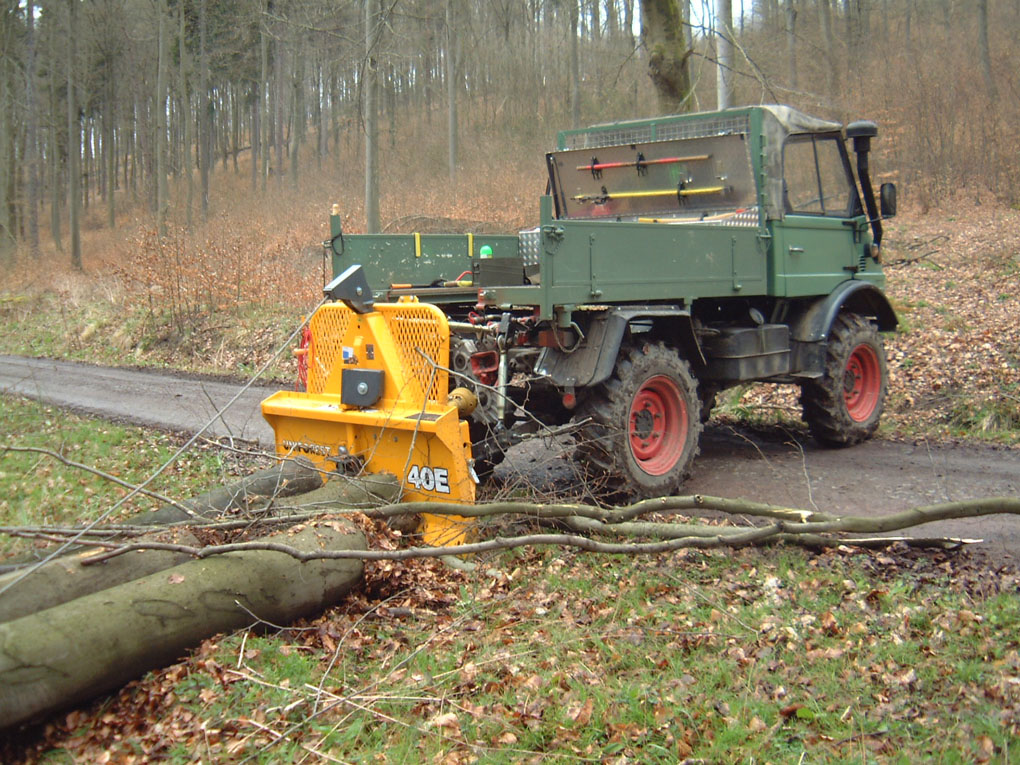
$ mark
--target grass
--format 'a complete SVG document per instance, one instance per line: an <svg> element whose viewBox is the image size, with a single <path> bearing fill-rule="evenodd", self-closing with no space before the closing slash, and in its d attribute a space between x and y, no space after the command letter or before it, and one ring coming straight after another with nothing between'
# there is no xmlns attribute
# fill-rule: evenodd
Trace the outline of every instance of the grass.
<svg viewBox="0 0 1020 765"><path fill-rule="evenodd" d="M0 395L0 482L0 525L68 525L93 520L127 494L127 490L91 473L68 467L41 453L4 451L3 447L37 447L59 452L69 459L112 474L134 485L144 481L175 452L182 440L177 436L88 418L14 396ZM148 486L151 490L173 498L189 497L228 479L242 469L240 462L215 448L196 447ZM133 498L109 520L115 521L158 506L159 501L141 496ZM30 543L0 536L0 556L24 552Z"/></svg>
<svg viewBox="0 0 1020 765"><path fill-rule="evenodd" d="M1015 628L1020 610L1014 591L978 596L978 575L951 576L947 559L838 551L821 555L780 548L708 554L698 552L644 559L593 556L568 552L512 552L483 562L483 575L436 574L437 563L414 566L422 574L447 577L447 593L394 592L411 610L364 602L334 611L301 629L264 637L243 632L206 642L195 658L157 674L100 708L105 724L88 720L69 738L53 740L49 762L82 752L84 741L122 755L133 745L114 739L119 725L130 723L142 703L178 741L148 729L138 736L139 752L176 762L233 760L251 756L255 762L295 761L315 752L343 761L515 762L540 758L568 761L673 762L690 757L709 762L888 762L1009 760L1020 724L1020 659Z"/></svg>

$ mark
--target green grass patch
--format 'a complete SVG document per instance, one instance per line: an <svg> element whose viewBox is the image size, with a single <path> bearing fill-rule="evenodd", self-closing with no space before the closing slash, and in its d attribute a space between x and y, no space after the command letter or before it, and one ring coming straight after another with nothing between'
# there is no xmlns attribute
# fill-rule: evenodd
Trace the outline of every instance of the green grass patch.
<svg viewBox="0 0 1020 765"><path fill-rule="evenodd" d="M779 548L708 554L693 552L642 560L567 552L511 553L483 562L479 574L453 576L447 596L426 608L413 586L401 594L419 606L410 610L365 603L328 614L304 629L266 637L240 633L207 642L196 658L150 677L148 687L164 688L154 715L181 739L173 745L144 729L138 738L147 754L189 762L199 745L212 761L249 757L255 762L289 761L316 752L341 761L517 762L542 756L556 760L674 762L690 757L709 762L974 761L1015 752L1020 700L1016 580L1000 593L973 578L954 576L948 559L838 551L821 555ZM98 722L64 745L74 747L84 741L127 752ZM144 694L126 690L106 717L130 716ZM435 586L439 564L421 564L422 587Z"/></svg>
<svg viewBox="0 0 1020 765"><path fill-rule="evenodd" d="M174 453L183 440L178 436L85 417L19 397L0 394L0 443L7 447L38 447L59 453L69 460L98 469L134 485L143 482ZM50 456L35 452L20 452L0 449L0 525L69 525L94 520L127 494L128 490L92 473L66 466ZM227 480L244 468L241 464L218 449L196 446L147 487L175 499L192 496ZM120 508L110 520L118 522L139 511L155 509L159 501L139 495ZM25 551L29 542L0 536L0 557Z"/></svg>

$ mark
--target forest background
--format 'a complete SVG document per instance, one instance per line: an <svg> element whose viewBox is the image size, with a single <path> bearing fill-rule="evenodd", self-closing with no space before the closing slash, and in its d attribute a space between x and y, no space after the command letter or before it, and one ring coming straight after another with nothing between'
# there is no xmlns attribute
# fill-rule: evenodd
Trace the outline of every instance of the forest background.
<svg viewBox="0 0 1020 765"><path fill-rule="evenodd" d="M0 24L0 263L8 277L0 305L9 330L0 351L244 374L258 366L287 334L302 309L313 305L325 274L321 256L328 211L337 203L346 231L514 231L534 225L545 180L543 152L553 147L557 129L724 104L787 103L824 118L877 120L873 180L898 182L902 215L887 231L886 262L911 272L890 273L890 292L901 318L901 332L889 341L892 378L891 418L904 433L983 433L1008 442L1020 425L1016 311L1020 113L1019 70L1020 0L371 0L41 0L6 3Z"/></svg>

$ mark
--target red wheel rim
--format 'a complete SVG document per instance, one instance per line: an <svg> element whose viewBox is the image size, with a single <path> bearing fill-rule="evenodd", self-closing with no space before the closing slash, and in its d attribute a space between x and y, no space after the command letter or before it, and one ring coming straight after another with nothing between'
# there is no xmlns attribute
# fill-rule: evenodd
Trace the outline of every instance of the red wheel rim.
<svg viewBox="0 0 1020 765"><path fill-rule="evenodd" d="M862 344L855 348L850 355L844 373L844 398L848 413L851 419L857 422L866 421L874 412L878 404L881 387L881 379L880 366L877 353L870 345Z"/></svg>
<svg viewBox="0 0 1020 765"><path fill-rule="evenodd" d="M628 419L630 450L641 469L651 475L663 475L673 468L681 458L688 428L688 418L687 407L676 382L668 377L660 375L647 379L634 397Z"/></svg>

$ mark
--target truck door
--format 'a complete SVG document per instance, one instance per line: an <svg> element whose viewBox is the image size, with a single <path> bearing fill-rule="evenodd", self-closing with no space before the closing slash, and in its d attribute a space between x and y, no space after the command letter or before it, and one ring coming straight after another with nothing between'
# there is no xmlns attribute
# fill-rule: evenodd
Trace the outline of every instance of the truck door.
<svg viewBox="0 0 1020 765"><path fill-rule="evenodd" d="M844 143L839 133L794 135L785 141L783 153L784 175L784 218L773 225L775 274L774 295L793 296L826 294L854 273L860 257L862 236L867 224L853 179Z"/></svg>

